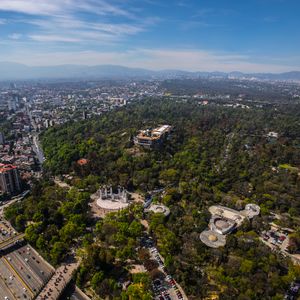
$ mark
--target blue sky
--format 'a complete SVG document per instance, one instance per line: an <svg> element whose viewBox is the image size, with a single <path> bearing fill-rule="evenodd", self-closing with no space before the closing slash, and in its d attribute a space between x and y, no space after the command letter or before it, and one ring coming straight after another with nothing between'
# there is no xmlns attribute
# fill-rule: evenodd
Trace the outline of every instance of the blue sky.
<svg viewBox="0 0 300 300"><path fill-rule="evenodd" d="M89 65L106 64L115 64L153 69L179 69L197 71L281 72L300 69L300 0L141 0L0 0L0 61L10 61L36 66L66 64L85 64Z"/></svg>

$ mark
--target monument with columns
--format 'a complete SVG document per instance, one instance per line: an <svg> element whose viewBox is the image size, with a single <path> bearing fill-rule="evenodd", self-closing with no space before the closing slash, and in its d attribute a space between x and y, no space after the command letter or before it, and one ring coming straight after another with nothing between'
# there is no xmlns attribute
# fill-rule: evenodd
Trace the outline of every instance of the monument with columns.
<svg viewBox="0 0 300 300"><path fill-rule="evenodd" d="M102 186L97 192L97 205L101 208L107 211L116 211L124 209L128 207L130 203L129 204L128 194L127 190L119 186L117 189L117 192L114 191L112 186Z"/></svg>

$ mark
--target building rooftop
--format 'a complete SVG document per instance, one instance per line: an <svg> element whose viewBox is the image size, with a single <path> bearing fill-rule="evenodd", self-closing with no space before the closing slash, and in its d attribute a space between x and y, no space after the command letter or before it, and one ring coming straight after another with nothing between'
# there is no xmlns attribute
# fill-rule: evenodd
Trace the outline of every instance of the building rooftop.
<svg viewBox="0 0 300 300"><path fill-rule="evenodd" d="M88 164L89 161L87 159L83 158L81 160L80 158L77 162L77 164L82 166Z"/></svg>
<svg viewBox="0 0 300 300"><path fill-rule="evenodd" d="M17 167L13 165L9 164L4 164L0 163L0 173L4 173L5 172L13 169L17 169Z"/></svg>
<svg viewBox="0 0 300 300"><path fill-rule="evenodd" d="M201 231L200 237L201 241L207 245L208 246L214 248L216 248L224 246L226 243L226 237L223 235L218 233L211 230L206 230L202 232Z"/></svg>
<svg viewBox="0 0 300 300"><path fill-rule="evenodd" d="M97 195L98 197L96 201L98 207L103 209L105 210L109 210L113 211L120 210L124 209L128 207L130 203L128 199L128 192L124 189L119 187L117 192L115 193L112 188L113 187L103 187L98 190Z"/></svg>
<svg viewBox="0 0 300 300"><path fill-rule="evenodd" d="M238 211L233 209L218 205L209 207L209 210L212 215L209 224L209 230L206 230L201 233L200 236L201 241L210 247L217 248L226 245L226 235L232 232L236 228L240 226L243 222L245 218L251 219L255 216L259 215L260 211L260 207L255 204L247 204L244 210Z"/></svg>
<svg viewBox="0 0 300 300"><path fill-rule="evenodd" d="M151 204L151 205L147 210L147 211L151 211L155 213L161 213L165 215L166 216L168 216L170 213L170 209L164 205L162 204Z"/></svg>
<svg viewBox="0 0 300 300"><path fill-rule="evenodd" d="M150 140L156 140L160 139L162 135L170 131L172 127L169 125L163 125L159 127L153 129L141 130L137 136L137 138L140 138Z"/></svg>

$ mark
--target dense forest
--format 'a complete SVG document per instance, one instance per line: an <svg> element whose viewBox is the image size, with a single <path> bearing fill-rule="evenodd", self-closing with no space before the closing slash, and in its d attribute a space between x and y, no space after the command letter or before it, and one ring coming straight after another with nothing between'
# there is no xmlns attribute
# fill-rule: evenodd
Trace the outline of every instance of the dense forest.
<svg viewBox="0 0 300 300"><path fill-rule="evenodd" d="M105 114L98 118L48 129L41 137L46 160L44 168L48 179L37 183L28 199L7 209L6 215L19 230L25 230L27 239L33 244L52 262L56 264L62 260L68 249L79 248L78 253L84 259L76 277L77 284L84 288L91 287L101 297L108 296L112 299L151 299L150 280L160 275L151 268L147 274L130 275L126 267L128 259L138 262L147 255L141 251L140 242L146 233L139 220L145 217L149 224L148 232L154 239L165 261L168 270L182 286L190 299L202 299L215 293L219 294L221 299L282 299L291 281L300 276L300 270L292 265L290 261L273 252L258 240L258 233L267 226L270 211L282 214L285 225L298 229L300 208L300 105L292 105L266 109L256 108L245 109L225 107L221 105L200 106L197 102L165 99L148 99ZM162 215L143 215L141 206L135 206L118 214L112 214L98 221L93 220L88 209L89 196L102 184L122 185L130 191L137 191L145 195L153 189L163 188L164 192L157 198L171 209L171 214L167 219ZM207 209L212 204L219 203L240 210L249 202L260 204L262 214L251 222L246 222L237 232L230 236L224 248L212 249L205 246L199 239L200 232L207 227L210 216ZM161 148L153 151L137 148L133 144L133 136L140 130L160 124L169 124L174 126L173 132ZM70 173L69 184L73 186L68 192L52 183L51 177ZM123 292L118 284L121 278L132 282L127 291ZM87 158L87 164L81 165L77 163L80 158ZM270 131L278 133L278 138L267 137ZM295 239L300 235L296 231Z"/></svg>
<svg viewBox="0 0 300 300"><path fill-rule="evenodd" d="M258 101L265 103L287 103L292 104L300 97L293 98L291 93L286 88L287 84L283 83L279 83L275 84L271 82L247 81L235 79L215 78L198 78L196 79L171 79L163 81L161 86L168 92L177 95L196 95L194 94L222 95L226 94L231 95L231 98L238 98L239 95L252 102ZM295 91L299 89L298 85L295 82L294 87ZM292 83L288 86L291 87Z"/></svg>

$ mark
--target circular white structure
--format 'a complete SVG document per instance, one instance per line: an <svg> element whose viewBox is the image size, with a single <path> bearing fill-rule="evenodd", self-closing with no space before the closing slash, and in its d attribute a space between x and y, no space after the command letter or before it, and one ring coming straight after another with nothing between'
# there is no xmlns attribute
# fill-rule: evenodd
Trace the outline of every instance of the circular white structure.
<svg viewBox="0 0 300 300"><path fill-rule="evenodd" d="M260 213L260 207L258 205L254 204L248 204L245 206L244 213L247 217L251 219L252 218L255 216L259 215Z"/></svg>
<svg viewBox="0 0 300 300"><path fill-rule="evenodd" d="M97 193L99 198L96 201L98 207L105 210L110 211L116 211L124 209L128 207L129 206L128 195L127 191L124 189L118 188L118 192L113 194L113 190L111 186L110 188L104 187L106 188L101 188Z"/></svg>
<svg viewBox="0 0 300 300"><path fill-rule="evenodd" d="M226 234L230 232L235 229L236 225L235 221L223 217L215 216L212 216L209 224L210 231L211 230L220 234Z"/></svg>
<svg viewBox="0 0 300 300"><path fill-rule="evenodd" d="M117 201L112 200L108 200L98 199L97 201L97 205L101 208L105 209L106 210L119 210L127 208L129 205L129 203L124 203Z"/></svg>
<svg viewBox="0 0 300 300"><path fill-rule="evenodd" d="M168 216L170 213L170 209L167 207L161 204L151 204L151 205L148 209L148 211L151 211L155 213L161 213L165 215L166 216Z"/></svg>
<svg viewBox="0 0 300 300"><path fill-rule="evenodd" d="M225 246L226 242L226 236L218 233L214 231L210 230L206 230L200 233L200 240L209 247L216 248L220 247Z"/></svg>

